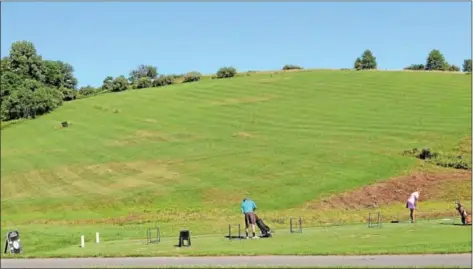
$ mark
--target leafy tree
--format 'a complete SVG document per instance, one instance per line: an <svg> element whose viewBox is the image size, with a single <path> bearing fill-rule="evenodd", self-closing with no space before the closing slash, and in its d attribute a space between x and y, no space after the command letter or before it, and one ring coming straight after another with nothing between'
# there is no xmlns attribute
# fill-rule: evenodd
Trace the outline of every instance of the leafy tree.
<svg viewBox="0 0 473 269"><path fill-rule="evenodd" d="M114 78L111 76L107 76L104 80L102 85L102 89L105 91L112 91L113 87L113 82Z"/></svg>
<svg viewBox="0 0 473 269"><path fill-rule="evenodd" d="M64 87L70 89L76 89L78 82L78 80L73 76L74 69L70 64L62 62L60 62L62 74L64 75L63 86Z"/></svg>
<svg viewBox="0 0 473 269"><path fill-rule="evenodd" d="M183 79L183 83L185 83L199 81L201 77L201 74L198 72L190 72L186 74L185 74Z"/></svg>
<svg viewBox="0 0 473 269"><path fill-rule="evenodd" d="M128 89L128 81L123 75L116 78L112 81L112 87L111 91L116 92L124 91Z"/></svg>
<svg viewBox="0 0 473 269"><path fill-rule="evenodd" d="M429 54L426 61L426 67L425 65L426 70L438 70L443 71L448 69L448 64L445 59L443 55L439 50L435 49L434 48Z"/></svg>
<svg viewBox="0 0 473 269"><path fill-rule="evenodd" d="M12 44L10 51L9 61L11 70L17 74L23 77L30 78L43 82L45 78L43 72L43 64L42 57L38 55L35 47L32 42L26 41L17 41Z"/></svg>
<svg viewBox="0 0 473 269"><path fill-rule="evenodd" d="M76 93L75 88L77 84L77 80L73 75L74 70L71 65L60 61L43 61L41 56L39 56L32 42L26 41L20 41L12 43L9 56L1 58L1 82L0 116L2 120L9 120L23 118L35 117L51 111L60 106L64 100L71 100L75 99Z"/></svg>
<svg viewBox="0 0 473 269"><path fill-rule="evenodd" d="M362 66L362 62L360 58L361 57L357 57L354 64L354 68L357 70L359 70L363 69Z"/></svg>
<svg viewBox="0 0 473 269"><path fill-rule="evenodd" d="M472 60L470 59L465 59L463 65L463 72L472 72Z"/></svg>
<svg viewBox="0 0 473 269"><path fill-rule="evenodd" d="M361 63L362 69L375 69L377 68L377 64L376 59L370 50L365 50L362 55L361 59Z"/></svg>
<svg viewBox="0 0 473 269"><path fill-rule="evenodd" d="M153 81L148 77L142 77L138 79L136 87L138 89L148 88L152 87Z"/></svg>
<svg viewBox="0 0 473 269"><path fill-rule="evenodd" d="M3 97L7 96L13 92L13 91L18 90L18 87L22 84L24 80L18 75L13 72L8 71L2 72L0 83L1 91L1 97ZM3 99L4 98L0 98L0 103Z"/></svg>
<svg viewBox="0 0 473 269"><path fill-rule="evenodd" d="M1 68L0 66L1 70L1 71L3 75L3 72L11 71L9 57L3 57L1 60Z"/></svg>
<svg viewBox="0 0 473 269"><path fill-rule="evenodd" d="M140 78L147 77L151 79L155 79L156 78L158 74L157 69L158 68L150 65L139 65L136 69L132 70L129 75L129 80L133 83L137 82Z"/></svg>
<svg viewBox="0 0 473 269"><path fill-rule="evenodd" d="M29 113L28 117L34 118L38 115L44 114L49 112L55 109L61 105L63 100L65 99L62 93L54 89L45 87L41 87L36 91L32 95L32 101L28 111ZM72 90L71 88L66 90Z"/></svg>
<svg viewBox="0 0 473 269"><path fill-rule="evenodd" d="M23 87L21 89L14 91L8 96L2 96L3 101L2 104L2 119L7 120L18 119L24 117L25 103L25 99L27 99L23 97L27 95L32 92L26 91Z"/></svg>
<svg viewBox="0 0 473 269"><path fill-rule="evenodd" d="M237 73L236 69L232 67L223 67L219 69L216 74L217 78L227 78L234 77Z"/></svg>

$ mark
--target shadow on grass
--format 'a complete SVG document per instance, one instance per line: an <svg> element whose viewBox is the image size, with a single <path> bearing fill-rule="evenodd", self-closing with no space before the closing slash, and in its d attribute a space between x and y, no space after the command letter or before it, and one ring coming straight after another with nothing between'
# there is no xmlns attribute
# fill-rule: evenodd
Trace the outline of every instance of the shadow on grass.
<svg viewBox="0 0 473 269"><path fill-rule="evenodd" d="M454 223L440 223L440 225L444 225L459 226L463 226L468 227L472 226L472 224L468 224Z"/></svg>
<svg viewBox="0 0 473 269"><path fill-rule="evenodd" d="M228 235L224 236L224 237L231 240L235 240L236 238L236 240L245 239L245 237L243 236L229 236Z"/></svg>

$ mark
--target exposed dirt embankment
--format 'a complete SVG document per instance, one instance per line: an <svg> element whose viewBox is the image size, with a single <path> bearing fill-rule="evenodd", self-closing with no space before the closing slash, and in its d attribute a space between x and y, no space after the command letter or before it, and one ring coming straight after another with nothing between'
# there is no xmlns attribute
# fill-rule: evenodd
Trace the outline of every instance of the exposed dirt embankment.
<svg viewBox="0 0 473 269"><path fill-rule="evenodd" d="M377 207L379 205L386 205L396 203L403 203L414 190L421 189L421 201L434 200L454 201L456 199L471 199L471 171L455 171L453 172L434 173L430 172L417 172L407 176L396 177L387 181L378 183L340 194L335 195L309 203L307 207L311 209L357 209Z"/></svg>

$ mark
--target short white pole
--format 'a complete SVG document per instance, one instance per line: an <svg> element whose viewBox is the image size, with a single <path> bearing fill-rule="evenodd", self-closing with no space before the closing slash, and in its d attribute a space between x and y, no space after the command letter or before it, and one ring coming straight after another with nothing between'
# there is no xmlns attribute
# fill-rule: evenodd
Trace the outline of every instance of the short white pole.
<svg viewBox="0 0 473 269"><path fill-rule="evenodd" d="M99 243L100 242L99 237L99 232L96 232L96 243Z"/></svg>
<svg viewBox="0 0 473 269"><path fill-rule="evenodd" d="M81 235L81 248L84 248L85 246L85 239L84 235Z"/></svg>

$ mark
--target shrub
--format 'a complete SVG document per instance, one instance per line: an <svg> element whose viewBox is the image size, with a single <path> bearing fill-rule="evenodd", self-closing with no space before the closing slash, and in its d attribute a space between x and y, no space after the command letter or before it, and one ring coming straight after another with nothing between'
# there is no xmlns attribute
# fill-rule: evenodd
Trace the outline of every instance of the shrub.
<svg viewBox="0 0 473 269"><path fill-rule="evenodd" d="M77 97L77 92L76 90L62 87L58 90L63 94L64 97L63 98L64 101L68 101L75 100Z"/></svg>
<svg viewBox="0 0 473 269"><path fill-rule="evenodd" d="M361 70L363 69L362 66L361 58L359 57L357 58L356 59L354 64L354 68L357 70Z"/></svg>
<svg viewBox="0 0 473 269"><path fill-rule="evenodd" d="M235 68L231 67L223 67L219 69L216 74L216 78L228 78L233 77L237 74L237 70Z"/></svg>
<svg viewBox="0 0 473 269"><path fill-rule="evenodd" d="M282 69L283 70L292 70L303 69L302 67L295 65L284 65Z"/></svg>
<svg viewBox="0 0 473 269"><path fill-rule="evenodd" d="M165 76L166 75L161 75L153 81L153 85L154 87L158 87L162 86L171 85L175 83L175 81L173 75Z"/></svg>
<svg viewBox="0 0 473 269"><path fill-rule="evenodd" d="M173 78L175 80L176 79L180 79L184 77L184 74L170 74L172 75L167 75Z"/></svg>
<svg viewBox="0 0 473 269"><path fill-rule="evenodd" d="M442 155L437 155L437 157L431 160L433 161L430 161L436 165L444 167L458 169L462 169L466 170L471 169L471 160L470 162L466 160L463 156L459 155L451 154L440 154Z"/></svg>
<svg viewBox="0 0 473 269"><path fill-rule="evenodd" d="M472 68L471 59L465 59L463 65L463 72L471 72L472 70Z"/></svg>
<svg viewBox="0 0 473 269"><path fill-rule="evenodd" d="M149 88L153 85L153 81L148 77L141 77L137 80L136 87L138 89Z"/></svg>
<svg viewBox="0 0 473 269"><path fill-rule="evenodd" d="M463 156L460 154L448 153L434 152L429 149L420 149L415 148L411 150L404 151L403 155L414 157L436 165L449 168L460 169L471 169L471 159L468 159L468 156Z"/></svg>
<svg viewBox="0 0 473 269"><path fill-rule="evenodd" d="M108 76L104 79L103 84L101 88L105 91L112 91L113 89L113 80L114 80L112 76Z"/></svg>
<svg viewBox="0 0 473 269"><path fill-rule="evenodd" d="M186 74L185 74L183 79L183 83L185 83L199 81L201 77L201 74L198 72L190 72Z"/></svg>
<svg viewBox="0 0 473 269"><path fill-rule="evenodd" d="M426 67L422 64L413 64L409 66L404 68L404 70L424 70L425 68Z"/></svg>
<svg viewBox="0 0 473 269"><path fill-rule="evenodd" d="M78 91L80 95L85 96L93 95L97 93L99 91L93 87L89 85L88 86L82 87Z"/></svg>
<svg viewBox="0 0 473 269"><path fill-rule="evenodd" d="M111 86L112 87L111 91L116 92L124 91L128 89L128 80L123 76L119 76L112 81Z"/></svg>
<svg viewBox="0 0 473 269"><path fill-rule="evenodd" d="M454 65L450 65L448 69L448 71L455 72L459 72L461 70L458 66Z"/></svg>

